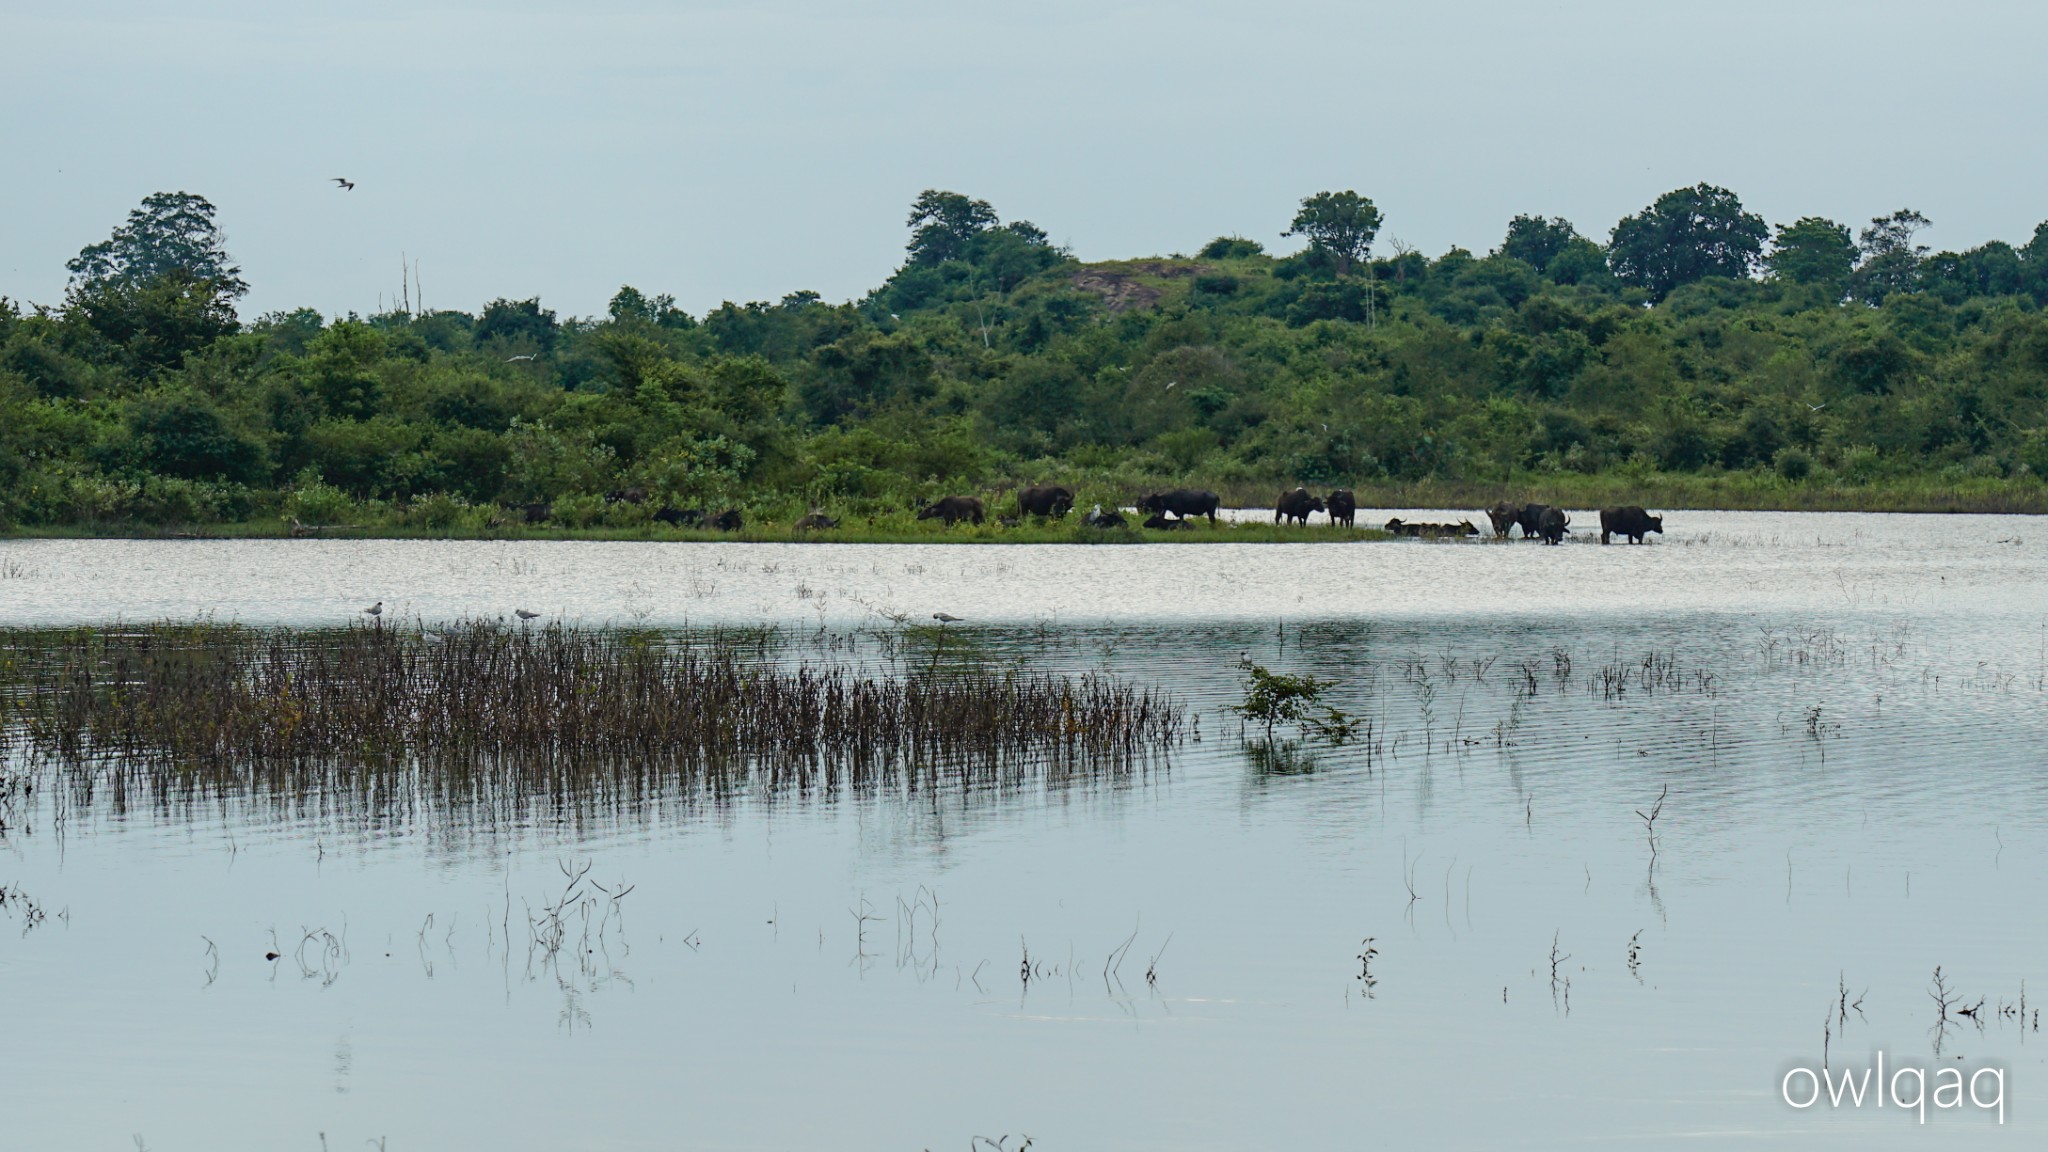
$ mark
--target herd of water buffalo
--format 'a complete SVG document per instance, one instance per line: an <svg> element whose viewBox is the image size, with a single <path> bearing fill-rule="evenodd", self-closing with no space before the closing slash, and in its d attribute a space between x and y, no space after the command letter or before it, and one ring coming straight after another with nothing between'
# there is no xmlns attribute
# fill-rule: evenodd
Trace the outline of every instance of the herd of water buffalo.
<svg viewBox="0 0 2048 1152"><path fill-rule="evenodd" d="M1136 510L1147 515L1143 528L1177 530L1200 516L1215 525L1221 498L1208 490L1176 489L1144 495L1136 501ZM1555 546L1570 532L1570 518L1562 509L1542 504L1511 505L1502 503L1485 510L1497 538L1508 538L1518 526L1524 538L1539 538ZM1354 491L1338 488L1322 498L1299 486L1280 495L1274 507L1274 522L1306 525L1314 513L1326 513L1333 525L1355 526L1357 505ZM1002 524L1016 524L1026 517L1061 518L1074 508L1074 492L1058 485L1040 485L1020 490L1016 515L997 517ZM1616 535L1627 536L1632 544L1641 544L1648 533L1662 533L1662 519L1639 506L1620 506L1600 510L1602 544ZM987 514L983 500L972 496L945 496L919 509L917 519L938 519L948 526L963 520L983 524ZM1475 536L1481 531L1468 519L1458 524L1408 523L1394 517L1384 527L1396 536L1421 537ZM1119 511L1096 506L1082 518L1088 525L1107 528L1122 526L1126 521Z"/></svg>
<svg viewBox="0 0 2048 1152"><path fill-rule="evenodd" d="M1136 501L1136 509L1147 516L1141 526L1157 530L1185 529L1196 517L1205 517L1214 527L1222 498L1211 490L1175 489L1147 494ZM1539 538L1555 546L1570 532L1570 518L1561 508L1540 504L1512 505L1501 502L1486 510L1495 536L1504 539L1518 526L1524 539ZM1337 488L1322 498L1299 486L1280 495L1274 507L1274 522L1306 525L1314 513L1326 513L1332 525L1355 526L1357 504L1354 491ZM1076 495L1060 485L1036 485L1018 491L1016 515L997 516L999 523L1013 526L1029 518L1062 518L1073 510ZM1636 505L1600 509L1601 542L1606 545L1614 535L1626 536L1633 545L1643 543L1647 533L1662 533L1662 519ZM949 527L963 520L979 525L988 517L985 502L977 496L946 496L930 502L915 513L918 520L937 519ZM736 508L714 513L663 506L654 511L653 520L676 527L739 531L744 520ZM1423 538L1479 536L1480 531L1469 518L1457 524L1409 523L1394 517L1383 526L1392 535ZM1107 529L1126 525L1122 512L1096 504L1082 519L1089 526ZM840 521L815 510L793 523L799 533L837 528ZM642 487L607 492L606 502L643 504L650 494ZM529 524L549 520L551 506L537 503L518 507Z"/></svg>

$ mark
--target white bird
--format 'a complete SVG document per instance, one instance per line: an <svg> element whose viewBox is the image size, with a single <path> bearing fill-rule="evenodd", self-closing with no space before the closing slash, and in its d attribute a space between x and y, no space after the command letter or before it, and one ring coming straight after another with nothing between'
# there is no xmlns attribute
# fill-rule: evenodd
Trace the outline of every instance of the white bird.
<svg viewBox="0 0 2048 1152"><path fill-rule="evenodd" d="M512 356L507 358L506 363L514 362L533 361L537 359L537 354L523 354Z"/></svg>
<svg viewBox="0 0 2048 1152"><path fill-rule="evenodd" d="M332 179L338 185L341 190L352 190L355 185L355 183L344 178L337 177Z"/></svg>
<svg viewBox="0 0 2048 1152"><path fill-rule="evenodd" d="M515 615L520 619L524 621L529 621L539 617L540 613L534 612L521 608L515 610Z"/></svg>
<svg viewBox="0 0 2048 1152"><path fill-rule="evenodd" d="M932 613L932 618L942 623L959 622L963 619L944 612Z"/></svg>
<svg viewBox="0 0 2048 1152"><path fill-rule="evenodd" d="M383 609L382 602L380 601L373 605L362 610L363 613L376 617L381 616Z"/></svg>
<svg viewBox="0 0 2048 1152"><path fill-rule="evenodd" d="M1809 404L1810 411L1817 412L1825 408L1827 405L1825 402L1817 405Z"/></svg>

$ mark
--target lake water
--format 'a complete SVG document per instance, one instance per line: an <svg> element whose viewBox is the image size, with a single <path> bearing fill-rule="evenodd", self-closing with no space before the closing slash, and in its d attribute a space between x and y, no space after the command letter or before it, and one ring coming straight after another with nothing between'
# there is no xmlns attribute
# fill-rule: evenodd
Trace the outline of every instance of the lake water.
<svg viewBox="0 0 2048 1152"><path fill-rule="evenodd" d="M718 800L582 809L479 827L422 795L378 808L221 795L197 804L56 806L47 787L8 815L0 879L48 914L31 928L19 899L0 908L0 981L11 1011L0 1061L9 1148L352 1148L967 1148L976 1136L1036 1148L1279 1148L1362 1143L1434 1148L2034 1146L2048 1130L2048 1042L2033 1014L2048 985L2048 928L2035 913L2048 856L2048 534L2029 518L1687 513L1650 547L1472 542L1114 547L342 542L0 542L0 626L211 616L260 624L341 624L371 602L425 621L528 610L587 624L779 626L769 659L842 659L890 672L939 643L970 659L1116 676L1172 691L1202 731L1140 774L1021 777L1001 786L795 794L758 786ZM1981 1109L1793 1110L1779 1096L1792 1067L1862 1068L1880 1049L1889 1064L2004 1070L2005 1123ZM1335 679L1334 702L1373 723L1370 740L1248 745L1234 716L1239 659ZM535 953L530 922L582 864L622 901L592 900L553 959ZM1929 990L1937 965L1951 997L1947 1026ZM1663 792L1653 850L1642 818Z"/></svg>

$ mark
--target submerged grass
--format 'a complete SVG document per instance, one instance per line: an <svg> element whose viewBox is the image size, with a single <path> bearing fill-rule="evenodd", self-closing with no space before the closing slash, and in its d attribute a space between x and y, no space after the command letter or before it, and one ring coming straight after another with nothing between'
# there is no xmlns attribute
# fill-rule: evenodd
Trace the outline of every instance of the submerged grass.
<svg viewBox="0 0 2048 1152"><path fill-rule="evenodd" d="M513 811L539 801L562 806L635 802L676 793L723 792L754 781L777 791L870 787L921 790L951 784L1012 783L1032 773L1125 772L1179 741L1183 712L1170 698L1102 676L1069 677L939 665L892 676L844 666L764 663L751 643L686 646L658 633L470 621L435 630L375 623L338 629L257 629L209 623L98 629L0 630L0 737L62 770L74 802L111 787L120 803L251 792L286 800L339 792L365 799L420 799Z"/></svg>

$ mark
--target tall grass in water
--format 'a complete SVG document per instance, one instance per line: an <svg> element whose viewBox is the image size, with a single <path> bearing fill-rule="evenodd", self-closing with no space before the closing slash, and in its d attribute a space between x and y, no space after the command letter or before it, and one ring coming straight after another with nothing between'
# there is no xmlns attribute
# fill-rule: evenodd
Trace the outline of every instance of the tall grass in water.
<svg viewBox="0 0 2048 1152"><path fill-rule="evenodd" d="M1171 699L1106 678L947 669L888 676L830 664L781 666L747 658L752 645L683 646L660 634L467 622L435 631L375 624L325 630L265 630L210 624L67 630L0 630L0 734L62 770L75 803L112 788L117 804L251 794L291 803L340 795L385 810L394 804L497 813L629 806L668 796L718 794L752 784L778 791L921 790L1138 769L1179 740L1183 713Z"/></svg>

